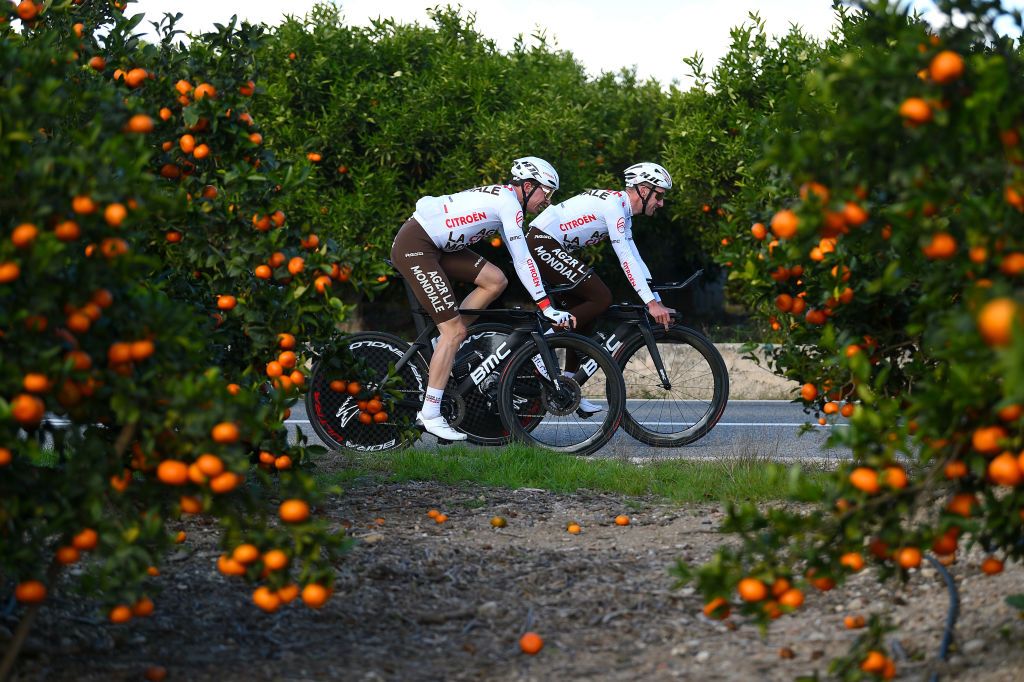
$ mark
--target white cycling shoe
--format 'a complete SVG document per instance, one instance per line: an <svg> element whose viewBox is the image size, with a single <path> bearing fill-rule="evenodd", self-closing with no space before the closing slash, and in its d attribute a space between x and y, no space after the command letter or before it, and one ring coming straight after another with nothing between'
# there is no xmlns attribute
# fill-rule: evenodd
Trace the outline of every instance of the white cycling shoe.
<svg viewBox="0 0 1024 682"><path fill-rule="evenodd" d="M459 441L467 439L467 435L453 429L442 416L427 419L422 416L422 412L417 412L416 417L416 422L423 427L425 431L441 439L452 441Z"/></svg>
<svg viewBox="0 0 1024 682"><path fill-rule="evenodd" d="M581 398L577 411L577 414L584 419L588 418L606 409L604 406L593 403L585 399Z"/></svg>

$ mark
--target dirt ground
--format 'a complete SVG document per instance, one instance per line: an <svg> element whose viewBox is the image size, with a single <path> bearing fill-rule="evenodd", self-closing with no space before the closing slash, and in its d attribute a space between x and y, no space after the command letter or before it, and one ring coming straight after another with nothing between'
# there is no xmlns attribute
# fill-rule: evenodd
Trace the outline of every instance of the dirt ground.
<svg viewBox="0 0 1024 682"><path fill-rule="evenodd" d="M1015 565L997 577L981 577L976 556L963 557L953 569L961 587L962 611L957 630L958 651L949 664L934 664L948 601L940 576L926 567L903 587L878 588L866 571L842 589L810 595L803 609L776 622L764 639L754 626L737 621L733 629L702 616L700 598L691 588L675 589L668 569L677 558L698 562L709 557L720 538L714 533L723 511L719 505L676 506L583 491L572 494L409 483L358 485L318 509L361 541L339 565L335 597L315 612L296 602L268 616L249 602L250 587L216 573L217 527L189 522L187 548L162 568L154 616L124 625L110 625L93 609L58 591L41 612L15 680L141 680L149 665L165 666L169 680L672 680L787 680L816 671L825 675L830 658L843 653L856 633L842 629L844 614L889 611L903 627L896 635L911 660L899 662L900 679L924 679L929 670L941 671L943 679L1020 680L1024 669L1024 622L1003 601L1002 595L1024 591L1024 569ZM546 645L536 657L520 653L517 642L524 629L541 633ZM424 514L436 506L451 518L440 526ZM488 520L498 513L509 520L506 529L492 529ZM574 537L564 530L571 519L581 523L584 532ZM616 526L612 519L621 512L632 516L630 526ZM10 619L0 624L0 640L15 627ZM780 659L781 647L791 647L795 658Z"/></svg>

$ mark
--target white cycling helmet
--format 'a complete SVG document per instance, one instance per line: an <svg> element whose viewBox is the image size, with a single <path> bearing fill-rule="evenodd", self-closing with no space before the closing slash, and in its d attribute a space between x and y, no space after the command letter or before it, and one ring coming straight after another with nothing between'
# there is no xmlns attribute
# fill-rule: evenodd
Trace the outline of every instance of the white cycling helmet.
<svg viewBox="0 0 1024 682"><path fill-rule="evenodd" d="M521 181L533 180L548 188L557 190L559 186L559 176L553 166L545 160L532 156L518 158L512 163L511 174L513 179Z"/></svg>
<svg viewBox="0 0 1024 682"><path fill-rule="evenodd" d="M667 170L663 167L653 162L641 162L628 167L624 172L625 184L628 188L639 184L648 183L657 188L667 190L671 189L673 185L671 177Z"/></svg>

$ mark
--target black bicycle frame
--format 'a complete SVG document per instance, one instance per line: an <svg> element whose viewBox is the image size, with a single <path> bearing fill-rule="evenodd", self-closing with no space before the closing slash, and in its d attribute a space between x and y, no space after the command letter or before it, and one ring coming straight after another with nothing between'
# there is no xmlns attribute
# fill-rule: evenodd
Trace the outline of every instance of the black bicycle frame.
<svg viewBox="0 0 1024 682"><path fill-rule="evenodd" d="M544 339L543 330L535 312L516 309L460 309L460 314L475 316L509 316L534 319L534 325L523 324L514 328L512 333L488 356L470 370L469 375L456 387L455 395L464 396L478 386L501 365L503 361L530 338L535 342L547 373L547 378L541 377L541 381L551 382L553 378L560 376L560 371L553 352ZM426 350L425 358L429 360L433 350L430 341L436 331L436 324L431 321L425 325L404 355L395 364L395 372L408 363L415 353Z"/></svg>

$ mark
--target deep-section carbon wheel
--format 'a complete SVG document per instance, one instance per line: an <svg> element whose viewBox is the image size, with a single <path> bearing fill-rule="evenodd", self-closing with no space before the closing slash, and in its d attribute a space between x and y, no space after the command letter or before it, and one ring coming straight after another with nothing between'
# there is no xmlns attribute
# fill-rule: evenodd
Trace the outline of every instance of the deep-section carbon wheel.
<svg viewBox="0 0 1024 682"><path fill-rule="evenodd" d="M729 389L728 373L721 355L708 339L695 330L675 325L667 331L660 327L654 329L655 342L663 363L670 388L666 389L641 333L634 334L614 355L622 370L626 391L626 409L622 427L636 439L646 444L659 447L676 447L689 444L706 435L719 420L727 404Z"/></svg>
<svg viewBox="0 0 1024 682"><path fill-rule="evenodd" d="M409 348L409 344L397 337L386 333L367 332L346 336L331 354L321 357L314 366L306 399L307 412L314 431L331 449L348 449L360 451L382 451L406 447L419 437L414 426L415 414L422 404L427 382L427 369L418 353L382 386L376 384L388 377L390 371ZM381 421L367 420L361 413L359 402L370 398L380 394L387 417ZM331 382L343 381L347 390L341 392L331 389ZM347 389L354 383L359 383L359 391L352 394Z"/></svg>
<svg viewBox="0 0 1024 682"><path fill-rule="evenodd" d="M559 369L559 377L549 379L535 343L530 341L514 353L503 369L499 386L499 406L503 420L517 440L558 452L580 455L590 455L609 441L621 422L624 405L624 386L618 367L604 349L588 338L570 333L547 335L545 340L554 353ZM579 368L572 377L561 376L567 350L575 351L579 358ZM602 408L595 413L588 414L580 409L581 398Z"/></svg>
<svg viewBox="0 0 1024 682"><path fill-rule="evenodd" d="M457 427L459 431L466 433L470 442L482 445L501 445L507 443L511 437L501 421L498 406L497 390L500 366L495 368L479 384L476 388L463 397L464 407L462 418ZM453 365L452 376L448 389L452 390L498 348L512 332L512 328L506 324L484 322L469 327L467 336L457 352Z"/></svg>

